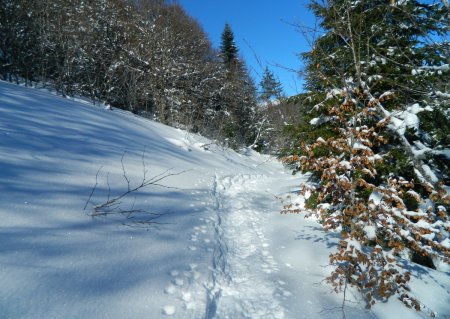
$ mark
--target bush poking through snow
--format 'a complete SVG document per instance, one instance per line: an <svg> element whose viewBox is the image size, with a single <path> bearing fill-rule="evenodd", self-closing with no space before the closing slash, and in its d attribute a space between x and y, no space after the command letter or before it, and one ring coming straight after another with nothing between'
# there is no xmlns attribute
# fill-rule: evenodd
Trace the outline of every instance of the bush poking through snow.
<svg viewBox="0 0 450 319"><path fill-rule="evenodd" d="M111 196L111 189L109 181L109 174L106 181L108 189L107 197L102 203L93 203L93 196L97 189L98 185L98 179L101 168L97 171L95 184L85 205L84 210L91 206L91 210L87 214L93 218L102 217L106 217L121 216L125 218L124 225L146 228L153 224L158 224L157 219L169 213L165 212L159 213L150 211L146 209L135 207L135 199L126 207L123 201L131 197L141 190L151 186L157 186L167 188L174 188L159 183L172 176L180 175L185 172L171 173L171 169L150 177L147 176L148 172L145 161L145 148L142 154L142 179L138 184L132 185L124 164L124 158L126 153L123 153L121 160L122 173L124 181L126 182L126 189L117 195Z"/></svg>

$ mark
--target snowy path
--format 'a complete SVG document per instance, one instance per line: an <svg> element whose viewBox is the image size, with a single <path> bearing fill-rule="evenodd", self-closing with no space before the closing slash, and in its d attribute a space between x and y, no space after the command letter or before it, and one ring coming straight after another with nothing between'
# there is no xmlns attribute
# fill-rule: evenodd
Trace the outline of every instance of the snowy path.
<svg viewBox="0 0 450 319"><path fill-rule="evenodd" d="M262 175L240 175L215 178L212 194L215 199L214 209L216 214L215 231L215 241L210 280L207 286L208 294L205 318L284 318L284 310L274 295L282 296L281 291L286 295L290 293L282 290L274 281L274 275L278 270L277 264L267 249L269 245L263 229L268 211L271 207L264 204L271 195L260 192L255 192L255 188L260 189L267 182L268 178Z"/></svg>
<svg viewBox="0 0 450 319"><path fill-rule="evenodd" d="M169 272L170 282L164 291L168 298L168 303L162 308L164 317L206 319L289 319L331 319L344 317L341 308L343 295L334 293L323 280L329 273L328 256L339 240L333 233L324 233L316 221L296 215L280 215L281 203L273 197L293 191L291 187L304 180L302 176L294 178L271 171L271 173L240 173L233 175L216 173L209 185L209 200L205 201L204 215L198 219L199 223L192 228L186 248L195 262ZM395 299L385 306L367 310L358 293L348 288L345 315L349 318L393 318L392 314L399 309L402 313L407 311L407 318L425 318L424 314L408 310ZM205 264L208 255L211 261Z"/></svg>
<svg viewBox="0 0 450 319"><path fill-rule="evenodd" d="M297 215L280 215L281 203L274 196L284 198L300 185L304 176L294 176L273 158L249 150L239 153L219 147L203 137L159 124L119 110L106 110L55 96L47 92L17 86L0 81L0 290L0 319L60 318L115 319L187 319L239 319L243 318L324 319L342 318L342 295L335 294L323 280L329 274L328 257L340 238L334 233L325 233L317 221ZM151 212L168 213L147 229L124 226L121 217L91 219L83 209L100 168L98 191L92 199L99 204L110 194L120 194L126 189L121 162L123 155L127 174L133 184L142 180L144 149L149 176L170 170L183 173L163 181L166 187L149 187L128 200L135 206ZM450 318L450 274L410 264L413 275L412 290L441 318ZM347 318L406 318L427 318L425 314L406 309L396 298L378 304L369 312L356 294L348 292Z"/></svg>

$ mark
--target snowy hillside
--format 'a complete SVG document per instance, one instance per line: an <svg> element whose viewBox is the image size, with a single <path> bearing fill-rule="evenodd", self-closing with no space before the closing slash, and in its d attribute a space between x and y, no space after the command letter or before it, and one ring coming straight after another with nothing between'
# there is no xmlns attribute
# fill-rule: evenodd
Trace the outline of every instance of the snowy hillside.
<svg viewBox="0 0 450 319"><path fill-rule="evenodd" d="M249 151L244 155L220 148L204 138L143 119L124 111L111 110L61 98L46 92L0 82L0 318L271 318L341 318L343 294L334 294L323 279L332 270L327 267L329 253L338 241L332 233L324 233L317 222L294 215L280 215L281 204L275 197L284 197L301 182L302 177L294 177L274 159ZM431 270L417 265L408 265L413 273L412 290L440 318L450 318L450 274ZM407 309L395 298L368 311L356 293L347 290L345 309L346 318L424 318L426 314ZM158 176L164 178L157 183L125 196L113 212L120 210L130 212L94 218L90 216L94 207L120 195L143 182ZM140 223L159 215L151 224Z"/></svg>

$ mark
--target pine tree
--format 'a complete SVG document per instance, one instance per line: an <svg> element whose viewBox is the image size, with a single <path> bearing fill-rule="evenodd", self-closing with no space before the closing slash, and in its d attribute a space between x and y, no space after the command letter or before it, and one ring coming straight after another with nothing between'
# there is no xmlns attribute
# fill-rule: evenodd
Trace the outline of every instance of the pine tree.
<svg viewBox="0 0 450 319"><path fill-rule="evenodd" d="M223 83L220 102L222 110L226 114L222 128L223 135L228 142L229 146L235 148L251 144L255 137L255 127L254 127L256 99L256 90L254 82L249 73L244 61L238 57L238 49L235 43L234 35L229 24L226 24L221 37L222 41L219 54L223 62Z"/></svg>
<svg viewBox="0 0 450 319"><path fill-rule="evenodd" d="M260 84L261 89L260 96L261 100L265 102L269 102L271 98L281 99L283 90L280 81L276 80L274 75L272 71L270 71L268 67L266 67L263 74Z"/></svg>
<svg viewBox="0 0 450 319"><path fill-rule="evenodd" d="M220 48L221 54L220 54L223 60L223 61L227 67L235 63L238 59L238 49L235 42L234 38L234 34L229 24L227 22L224 27L224 29L221 35L221 44Z"/></svg>
<svg viewBox="0 0 450 319"><path fill-rule="evenodd" d="M419 310L423 307L410 291L408 285L410 273L402 268L399 258L409 254L413 261L424 261L433 268L433 260L450 264L450 251L446 243L449 239L449 197L442 185L444 174L439 174L441 182L429 167L438 168L424 153L432 153L449 147L444 145L431 152L427 132L421 132L420 115L443 108L441 102L438 108L432 101L437 88L441 89L449 70L447 62L448 43L440 42L426 43L431 34L448 34L448 26L442 23L443 6L438 4L429 5L414 1L364 1L330 0L325 3L312 0L311 9L321 20L321 26L325 33L315 41L311 51L303 54L306 65L306 86L309 91L310 119L311 126L302 132L303 140L294 154L285 160L297 166L299 170L312 172L316 182L304 186L304 194L308 194L306 208L319 217L325 229L340 232L341 240L337 251L329 257L335 269L327 280L339 291L350 285L356 286L365 296L369 307L377 300L386 300L395 294L408 306ZM285 212L299 212L298 208L287 206ZM448 111L440 120L448 124ZM432 48L438 54L429 54Z"/></svg>

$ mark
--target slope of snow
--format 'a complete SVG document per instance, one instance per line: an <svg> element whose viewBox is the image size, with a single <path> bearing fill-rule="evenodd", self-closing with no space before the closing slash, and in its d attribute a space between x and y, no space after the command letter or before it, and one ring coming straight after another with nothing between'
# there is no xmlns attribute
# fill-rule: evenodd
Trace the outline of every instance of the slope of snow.
<svg viewBox="0 0 450 319"><path fill-rule="evenodd" d="M0 318L341 318L342 294L335 294L322 279L332 270L327 266L328 255L339 241L333 233L323 233L318 222L295 215L280 216L281 203L275 198L290 193L303 177L294 177L272 158L249 151L244 155L216 146L204 138L140 118L121 110L107 110L58 97L48 93L0 82ZM140 184L145 173L148 178L167 172L176 174L161 180L162 186L149 186L122 200L122 209L136 208L164 215L148 227L137 227L121 215L105 218L90 218L91 207L128 190L124 172L131 186ZM443 319L450 314L450 275L409 264L415 276L412 285L415 293ZM395 299L366 311L359 295L349 289L345 308L347 318L421 318L426 316L407 309ZM96 174L98 184L91 203L86 204L96 182Z"/></svg>

